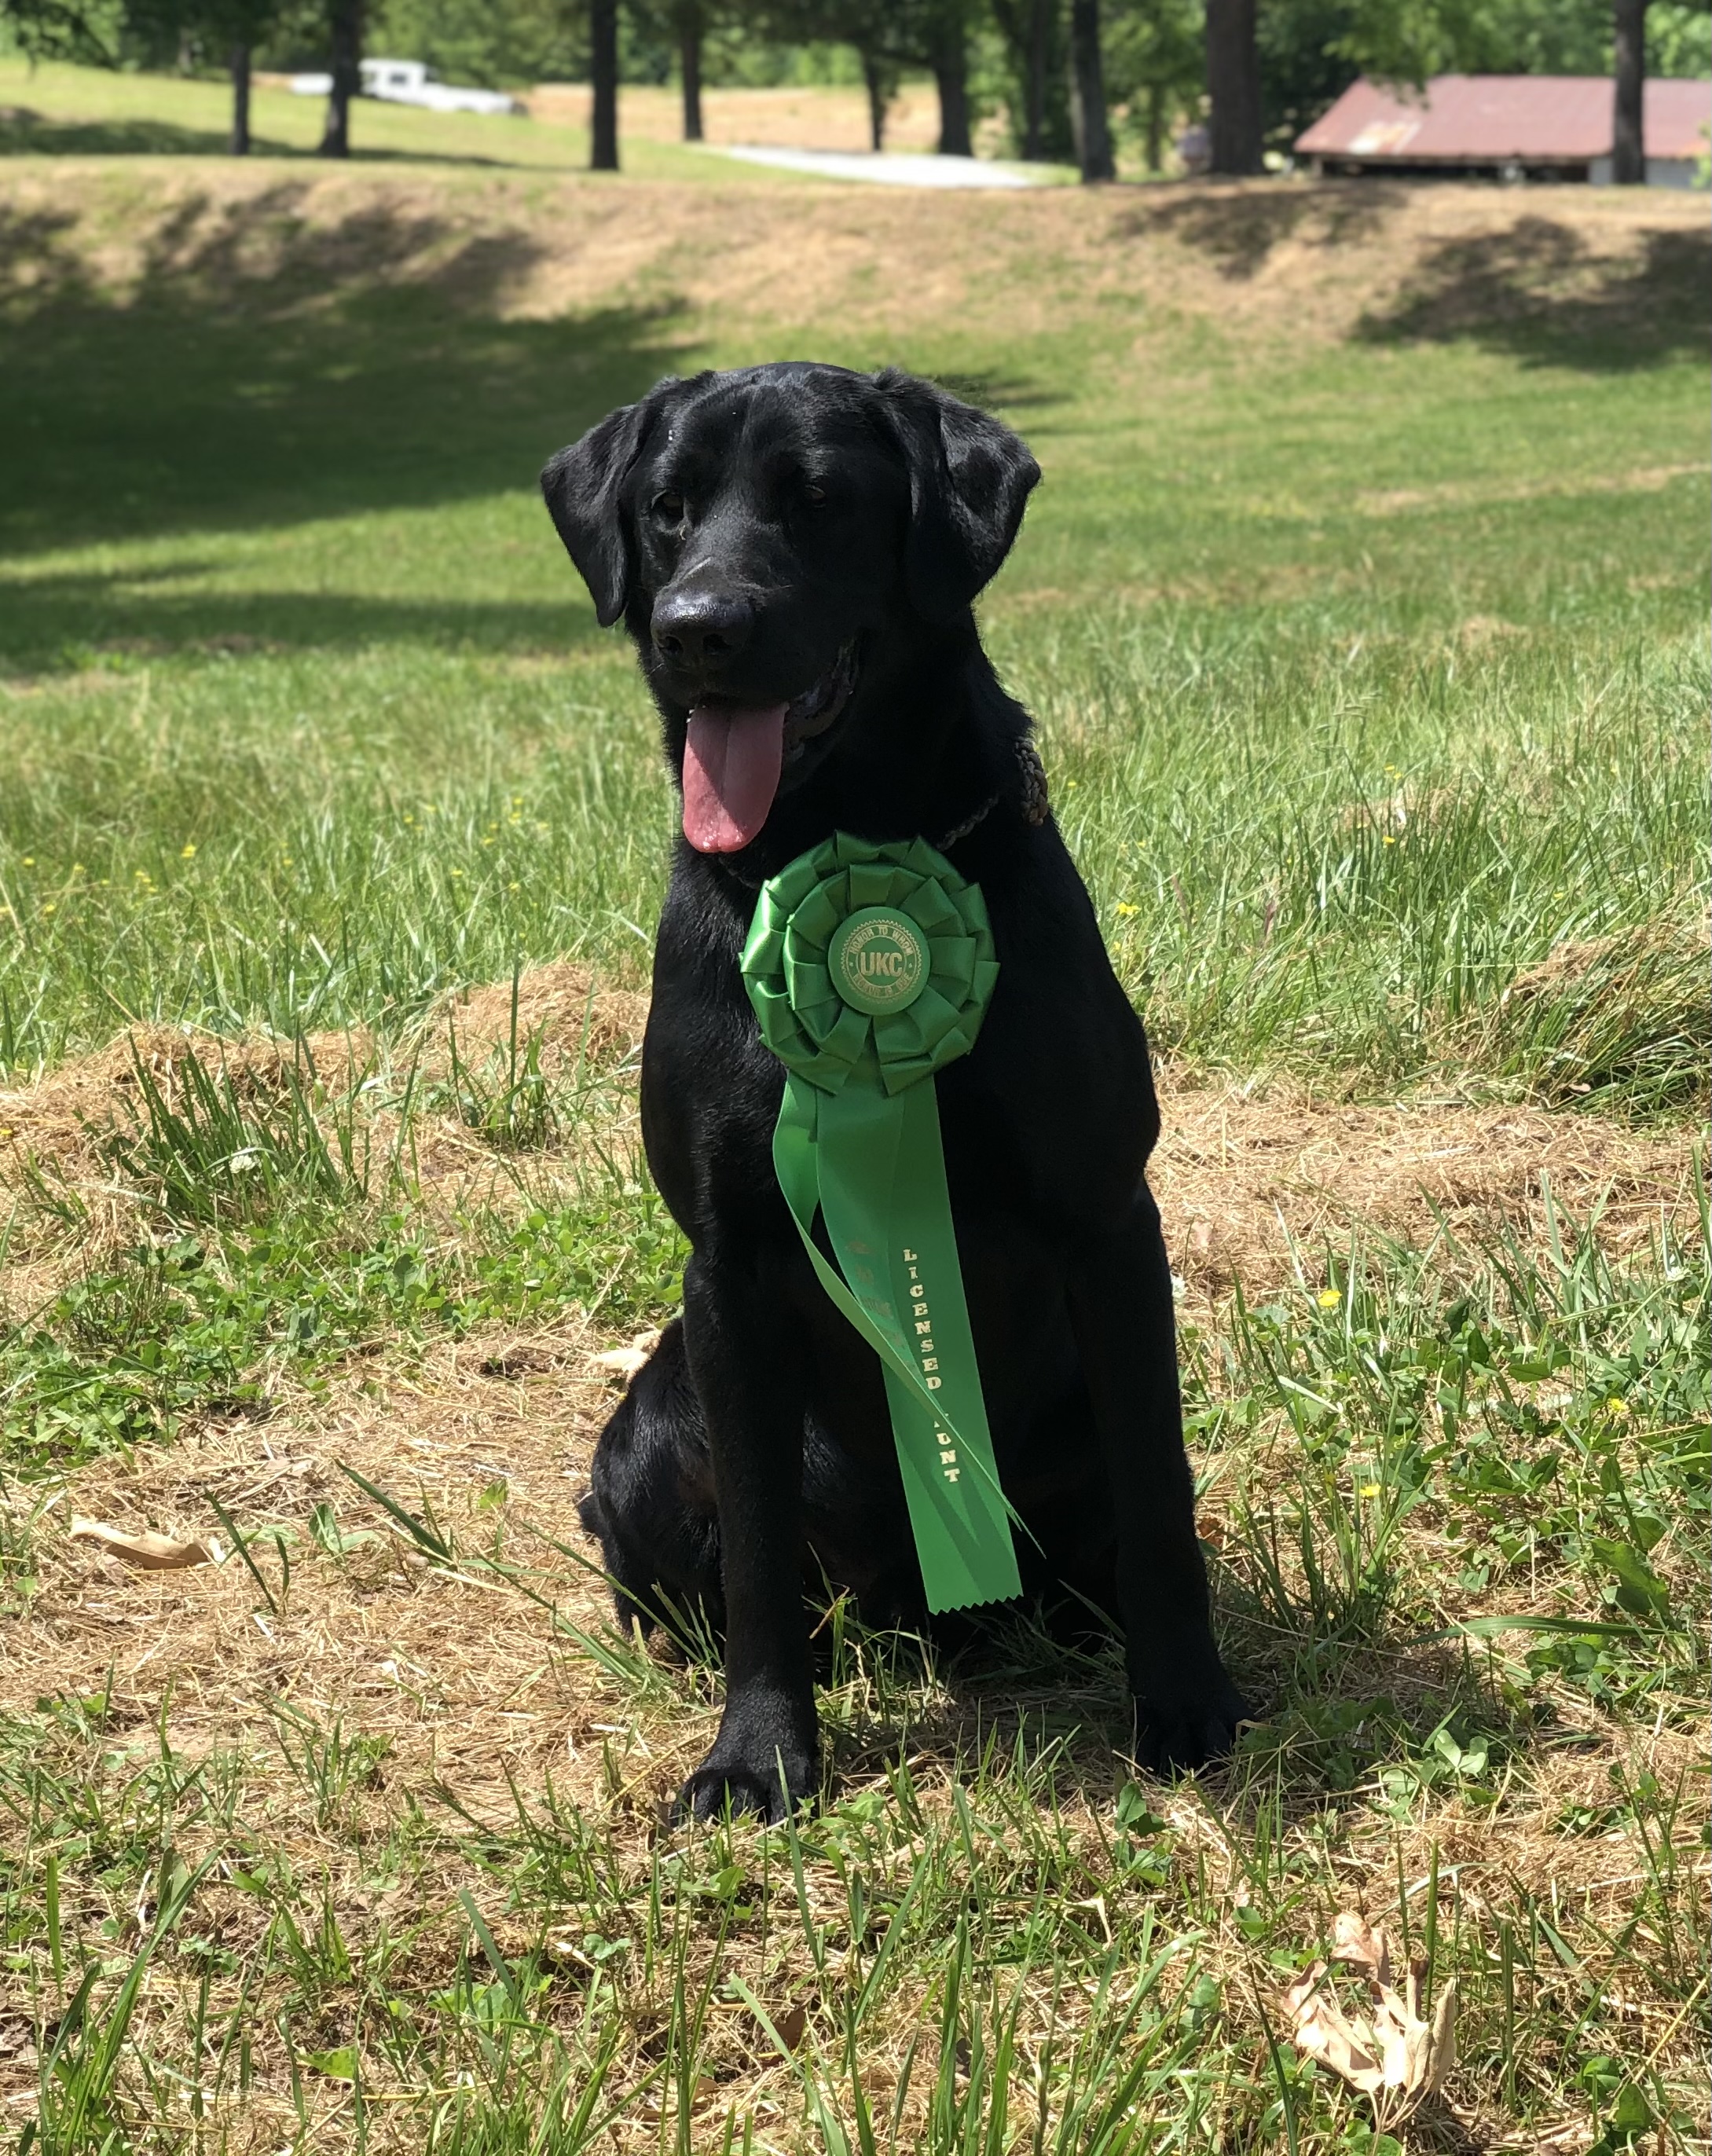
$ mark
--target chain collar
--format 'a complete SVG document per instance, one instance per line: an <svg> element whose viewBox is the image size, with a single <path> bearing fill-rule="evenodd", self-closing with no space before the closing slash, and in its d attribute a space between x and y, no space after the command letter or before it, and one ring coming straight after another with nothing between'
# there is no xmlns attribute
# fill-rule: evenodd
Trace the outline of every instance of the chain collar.
<svg viewBox="0 0 1712 2156"><path fill-rule="evenodd" d="M1030 736L1018 737L1012 744L1023 781L1020 806L1026 824L1037 827L1045 820L1050 808L1045 772L1038 751ZM941 853L971 834L980 825L1004 797L1002 792L992 795L971 814L935 842Z"/></svg>

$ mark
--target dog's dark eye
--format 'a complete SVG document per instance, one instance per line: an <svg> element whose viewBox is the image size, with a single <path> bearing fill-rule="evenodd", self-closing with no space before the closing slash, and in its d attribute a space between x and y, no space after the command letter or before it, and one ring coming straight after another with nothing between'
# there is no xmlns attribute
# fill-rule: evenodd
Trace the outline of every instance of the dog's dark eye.
<svg viewBox="0 0 1712 2156"><path fill-rule="evenodd" d="M671 521L675 521L681 518L685 506L682 494L670 490L662 492L655 497L653 506L654 512L664 519Z"/></svg>
<svg viewBox="0 0 1712 2156"><path fill-rule="evenodd" d="M824 503L826 500L826 489L816 484L809 483L804 486L804 497L809 504L818 506Z"/></svg>

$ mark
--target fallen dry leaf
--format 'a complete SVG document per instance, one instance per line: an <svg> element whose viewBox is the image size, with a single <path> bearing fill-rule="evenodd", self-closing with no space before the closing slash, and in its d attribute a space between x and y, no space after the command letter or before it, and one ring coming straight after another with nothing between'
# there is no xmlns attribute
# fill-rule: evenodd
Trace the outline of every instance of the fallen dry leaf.
<svg viewBox="0 0 1712 2156"><path fill-rule="evenodd" d="M89 1541L141 1569L173 1570L223 1562L223 1554L214 1538L178 1540L151 1532L129 1533L100 1522L79 1516L73 1517L68 1532L69 1538Z"/></svg>
<svg viewBox="0 0 1712 2156"><path fill-rule="evenodd" d="M660 1339L659 1330L654 1329L638 1333L627 1345L597 1353L591 1358L592 1366L611 1375L628 1380L633 1378L644 1367Z"/></svg>
<svg viewBox="0 0 1712 2156"><path fill-rule="evenodd" d="M1284 1994L1284 2002L1298 2050L1325 2065L1371 2099L1380 2126L1394 2125L1414 2109L1423 2097L1440 2091L1454 2061L1455 1984L1448 1981L1438 1994L1430 2024L1421 2017L1420 2002L1425 1963L1410 1966L1401 1995L1393 1985L1389 1946L1383 1930L1352 1912L1344 1912L1335 1924L1333 1959L1359 1969L1366 1978L1370 1999L1369 2015L1349 2015L1325 1982L1329 1965L1319 1960Z"/></svg>
<svg viewBox="0 0 1712 2156"><path fill-rule="evenodd" d="M1371 1981L1387 1987L1392 1982L1388 1943L1382 1930L1371 1928L1365 1918L1355 1911L1339 1912L1334 1924L1332 1959L1360 1968Z"/></svg>

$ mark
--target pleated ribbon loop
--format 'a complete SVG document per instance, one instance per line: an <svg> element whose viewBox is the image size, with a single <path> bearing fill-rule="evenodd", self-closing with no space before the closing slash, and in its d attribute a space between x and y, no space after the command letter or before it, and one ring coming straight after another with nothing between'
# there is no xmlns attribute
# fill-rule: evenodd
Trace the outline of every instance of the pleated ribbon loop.
<svg viewBox="0 0 1712 2156"><path fill-rule="evenodd" d="M840 832L789 865L763 887L741 963L764 1041L786 1065L787 1083L772 1147L779 1182L818 1276L833 1303L880 1357L902 1477L930 1609L941 1611L1008 1599L1021 1592L1007 1502L1000 1487L967 1312L946 1177L934 1074L973 1046L998 973L982 893L923 839L875 845ZM816 1210L822 1214L838 1266L829 1265L812 1240Z"/></svg>

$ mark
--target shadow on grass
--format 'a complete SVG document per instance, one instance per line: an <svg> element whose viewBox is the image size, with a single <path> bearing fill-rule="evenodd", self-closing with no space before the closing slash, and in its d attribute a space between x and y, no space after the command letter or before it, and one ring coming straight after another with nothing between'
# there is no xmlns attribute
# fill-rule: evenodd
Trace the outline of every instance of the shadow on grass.
<svg viewBox="0 0 1712 2156"><path fill-rule="evenodd" d="M1542 214L1518 217L1503 228L1448 238L1424 249L1407 292L1364 317L1355 334L1371 344L1466 341L1531 363L1607 373L1635 371L1704 353L1712 334L1712 228L1663 226L1640 231L1623 254L1602 253L1573 225ZM1263 192L1179 192L1137 208L1120 226L1127 238L1166 237L1197 251L1227 280L1244 283L1262 273L1276 249L1289 242L1326 251L1382 240L1386 226L1410 201L1407 183L1335 181Z"/></svg>
<svg viewBox="0 0 1712 2156"><path fill-rule="evenodd" d="M208 657L310 649L354 650L376 643L398 643L452 652L563 654L569 646L602 638L574 584L566 583L563 604L515 601L407 600L329 591L162 591L146 573L93 569L13 579L0 572L0 679L9 668L28 675L83 666L111 653L146 660L192 654ZM206 573L214 563L173 564L172 578ZM542 547L555 543L543 519Z"/></svg>
<svg viewBox="0 0 1712 2156"><path fill-rule="evenodd" d="M1463 1641L1410 1632L1382 1616L1362 1633L1318 1632L1299 1611L1287 1629L1261 1619L1240 1581L1228 1581L1220 1599L1228 1665L1256 1712L1231 1758L1206 1769L1220 1803L1242 1808L1258 1794L1294 1823L1393 1776L1399 1794L1455 1786L1455 1777L1433 1739L1447 1725L1458 1738L1489 1743L1494 1758L1525 1762L1543 1745L1562 1748L1566 1730L1504 1700L1484 1657ZM853 1614L846 1620L846 1636L862 1644L869 1681L867 1708L841 1726L835 1713L823 1712L823 1730L839 1783L879 1772L904 1745L913 1764L929 1763L956 1777L989 1755L1019 1770L1043 1772L1038 1800L1047 1804L1064 1771L1090 1802L1109 1804L1135 1773L1133 1712L1119 1634L1058 1639L1035 1612L1012 1608L936 1625L932 1645L910 1632L868 1633ZM817 1678L833 1689L823 1704L850 1693L849 1672L821 1666ZM922 1712L918 1693L936 1676L936 1696Z"/></svg>
<svg viewBox="0 0 1712 2156"><path fill-rule="evenodd" d="M228 135L224 128L196 128L173 122L146 119L77 121L53 120L25 106L0 107L0 156L225 157L228 152ZM464 165L488 167L516 166L520 162L505 157L441 150L379 147L358 142L351 147L350 163L399 162ZM312 145L288 142L259 133L252 136L252 154L255 158L318 159L318 150ZM566 153L566 165L579 170L585 161ZM534 162L526 169L538 171L552 169Z"/></svg>
<svg viewBox="0 0 1712 2156"><path fill-rule="evenodd" d="M246 529L382 509L420 506L531 486L546 455L681 362L684 341L679 302L610 306L551 320L505 319L508 300L544 252L544 242L518 228L472 230L433 211L383 200L310 223L305 182L287 179L233 201L199 187L172 203L150 231L120 291L102 285L75 210L0 207L0 370L8 387L0 418L0 547L13 554L190 529Z"/></svg>
<svg viewBox="0 0 1712 2156"><path fill-rule="evenodd" d="M27 107L0 107L0 156L48 155L214 155L228 150L228 136L223 130L189 128L175 123L144 119L88 122L55 121ZM254 141L255 153L266 156L293 154L287 146L258 136Z"/></svg>
<svg viewBox="0 0 1712 2156"><path fill-rule="evenodd" d="M1299 239L1327 249L1372 240L1407 199L1405 192L1392 183L1295 185L1266 193L1249 188L1228 192L1162 190L1119 223L1123 238L1170 238L1209 257L1219 272L1232 281L1247 281L1261 271L1276 247Z"/></svg>
<svg viewBox="0 0 1712 2156"><path fill-rule="evenodd" d="M1422 254L1416 287L1385 311L1365 317L1357 335L1371 343L1469 341L1534 365L1551 365L1602 372L1633 372L1705 353L1712 331L1712 228L1656 228L1638 234L1638 251L1615 259L1593 251L1580 232L1543 215L1520 218L1505 229L1443 240Z"/></svg>

